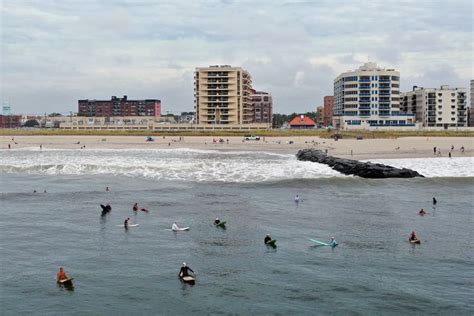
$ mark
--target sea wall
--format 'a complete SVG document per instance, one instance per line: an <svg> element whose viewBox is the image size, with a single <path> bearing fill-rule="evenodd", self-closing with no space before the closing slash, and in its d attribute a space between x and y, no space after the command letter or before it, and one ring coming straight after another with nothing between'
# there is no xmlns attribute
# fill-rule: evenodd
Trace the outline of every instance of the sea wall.
<svg viewBox="0 0 474 316"><path fill-rule="evenodd" d="M404 168L401 169L382 164L377 164L369 162L362 162L355 160L339 158L330 156L320 150L314 149L302 149L296 155L299 160L316 162L325 164L337 171L347 175L354 175L366 178L403 178L424 177L416 171Z"/></svg>

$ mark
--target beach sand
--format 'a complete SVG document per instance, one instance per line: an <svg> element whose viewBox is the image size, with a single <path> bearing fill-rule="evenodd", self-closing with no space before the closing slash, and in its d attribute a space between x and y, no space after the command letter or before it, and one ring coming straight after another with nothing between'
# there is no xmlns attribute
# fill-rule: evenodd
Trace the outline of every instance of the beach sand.
<svg viewBox="0 0 474 316"><path fill-rule="evenodd" d="M39 150L40 146L44 149L76 149L80 150L97 149L169 149L184 148L206 150L264 151L285 154L296 154L298 150L305 148L315 148L323 150L328 150L328 154L339 157L358 159L409 158L434 157L433 147L440 148L442 157L447 157L453 145L452 157L465 157L474 156L474 138L470 137L407 137L388 139L341 139L337 141L315 137L266 137L258 141L243 141L243 137L222 137L224 143L219 143L219 137L184 136L181 141L179 136L154 137L155 142L146 142L146 138L141 136L13 136L1 136L0 141L0 146L2 150L8 149L9 143L12 150L29 148ZM464 154L459 150L462 145L465 149ZM84 149L80 148L85 145Z"/></svg>

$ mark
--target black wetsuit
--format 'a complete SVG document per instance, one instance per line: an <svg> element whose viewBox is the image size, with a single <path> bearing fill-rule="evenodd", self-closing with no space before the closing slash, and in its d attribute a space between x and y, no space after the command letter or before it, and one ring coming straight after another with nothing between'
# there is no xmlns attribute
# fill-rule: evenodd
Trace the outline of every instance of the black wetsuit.
<svg viewBox="0 0 474 316"><path fill-rule="evenodd" d="M216 225L220 224L222 222L219 220L215 220L214 223Z"/></svg>
<svg viewBox="0 0 474 316"><path fill-rule="evenodd" d="M189 271L193 272L194 274L194 271L190 268L186 266L182 266L180 270L179 275L181 278L185 276L189 276Z"/></svg>
<svg viewBox="0 0 474 316"><path fill-rule="evenodd" d="M273 239L269 236L266 236L264 240L265 245L266 244L272 240Z"/></svg>
<svg viewBox="0 0 474 316"><path fill-rule="evenodd" d="M437 200L433 197L433 205L436 205L437 204Z"/></svg>
<svg viewBox="0 0 474 316"><path fill-rule="evenodd" d="M108 204L105 206L101 204L100 207L101 205L102 211L102 215L106 215L108 213L112 210L111 206Z"/></svg>

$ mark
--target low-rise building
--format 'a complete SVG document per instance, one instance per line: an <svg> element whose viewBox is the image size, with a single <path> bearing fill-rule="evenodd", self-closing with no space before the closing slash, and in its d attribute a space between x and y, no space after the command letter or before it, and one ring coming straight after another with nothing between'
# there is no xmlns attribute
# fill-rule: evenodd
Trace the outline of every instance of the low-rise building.
<svg viewBox="0 0 474 316"><path fill-rule="evenodd" d="M314 128L316 127L316 123L310 118L304 115L299 115L292 119L289 123L291 129L309 129Z"/></svg>
<svg viewBox="0 0 474 316"><path fill-rule="evenodd" d="M447 85L443 85L439 88L426 88L414 86L412 91L401 94L401 110L405 113L414 115L417 122L421 123L423 127L437 127L442 128L467 127L467 114L466 88L451 88Z"/></svg>
<svg viewBox="0 0 474 316"><path fill-rule="evenodd" d="M0 115L0 128L17 128L21 127L21 120L22 116L20 115L15 115L9 114L11 115Z"/></svg>
<svg viewBox="0 0 474 316"><path fill-rule="evenodd" d="M101 117L124 116L161 116L161 101L157 99L129 100L125 94L122 99L115 96L111 96L111 100L91 100L87 99L83 100L78 100L78 116Z"/></svg>

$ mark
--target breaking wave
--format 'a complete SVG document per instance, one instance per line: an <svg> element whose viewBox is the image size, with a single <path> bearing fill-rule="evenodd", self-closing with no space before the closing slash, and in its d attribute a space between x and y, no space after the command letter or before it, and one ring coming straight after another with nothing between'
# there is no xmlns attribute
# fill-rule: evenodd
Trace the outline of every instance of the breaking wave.
<svg viewBox="0 0 474 316"><path fill-rule="evenodd" d="M181 149L139 149L127 150L107 149L93 150L89 149L84 151L72 150L45 150L41 152L30 150L0 151L0 173L17 173L55 175L101 175L101 174L159 179L207 182L255 182L336 177L345 177L327 166L319 163L297 161L294 155L287 155L265 152L228 151ZM427 177L474 177L473 163L474 158L463 158L382 159L370 161L416 170Z"/></svg>

